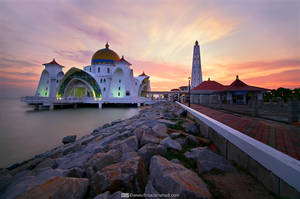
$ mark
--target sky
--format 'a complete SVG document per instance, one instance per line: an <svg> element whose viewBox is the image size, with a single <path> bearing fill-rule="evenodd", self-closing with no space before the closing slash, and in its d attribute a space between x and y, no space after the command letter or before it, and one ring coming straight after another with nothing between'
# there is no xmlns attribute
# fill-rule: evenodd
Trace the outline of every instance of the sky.
<svg viewBox="0 0 300 199"><path fill-rule="evenodd" d="M54 57L59 64L65 65L64 72L74 66L80 68L90 64L93 53L100 49L104 48L106 42L110 43L110 48L122 56L131 63L135 75L145 72L150 78L152 91L167 90L188 84L188 78L191 74L193 46L197 39L200 45L203 79L211 79L226 85L234 81L237 74L247 84L271 89L280 87L293 88L300 87L300 1L294 0L159 0L45 0L0 0L0 97L31 95L35 93L41 73L44 68L42 64L50 62Z"/></svg>

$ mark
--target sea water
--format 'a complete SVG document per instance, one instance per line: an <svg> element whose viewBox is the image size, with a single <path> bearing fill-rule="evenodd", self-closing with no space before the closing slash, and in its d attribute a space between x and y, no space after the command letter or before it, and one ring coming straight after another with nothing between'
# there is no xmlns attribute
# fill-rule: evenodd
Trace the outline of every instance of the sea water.
<svg viewBox="0 0 300 199"><path fill-rule="evenodd" d="M77 135L78 138L91 133L96 128L112 121L119 119L125 119L135 115L138 113L138 108L105 108L101 109L95 108L59 109L48 111L50 110L44 110L36 111L31 107L20 101L20 99L0 99L0 168L5 168L15 163L20 162L33 157L36 155L44 152L62 144L61 141L64 136L69 135Z"/></svg>

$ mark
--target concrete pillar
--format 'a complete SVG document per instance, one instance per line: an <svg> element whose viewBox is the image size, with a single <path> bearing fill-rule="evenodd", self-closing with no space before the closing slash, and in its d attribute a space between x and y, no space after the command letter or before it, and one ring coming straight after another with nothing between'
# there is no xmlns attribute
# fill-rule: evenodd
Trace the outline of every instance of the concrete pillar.
<svg viewBox="0 0 300 199"><path fill-rule="evenodd" d="M34 105L34 110L39 110L40 109L40 105Z"/></svg>
<svg viewBox="0 0 300 199"><path fill-rule="evenodd" d="M141 105L141 103L137 103L137 106L140 107Z"/></svg>
<svg viewBox="0 0 300 199"><path fill-rule="evenodd" d="M102 109L102 102L99 102L98 104L98 108L101 109Z"/></svg>
<svg viewBox="0 0 300 199"><path fill-rule="evenodd" d="M228 104L232 104L232 94L229 92L228 91L226 98L227 96L226 100L227 99Z"/></svg>
<svg viewBox="0 0 300 199"><path fill-rule="evenodd" d="M52 104L49 106L49 110L54 110L54 104Z"/></svg>

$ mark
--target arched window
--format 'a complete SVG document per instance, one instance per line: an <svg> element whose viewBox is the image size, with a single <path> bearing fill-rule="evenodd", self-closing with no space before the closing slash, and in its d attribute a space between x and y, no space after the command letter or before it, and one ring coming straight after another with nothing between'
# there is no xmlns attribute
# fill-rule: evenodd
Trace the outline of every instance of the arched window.
<svg viewBox="0 0 300 199"><path fill-rule="evenodd" d="M98 73L100 73L100 67L98 67Z"/></svg>
<svg viewBox="0 0 300 199"><path fill-rule="evenodd" d="M91 72L92 69L91 66L89 71Z"/></svg>
<svg viewBox="0 0 300 199"><path fill-rule="evenodd" d="M100 83L102 83L102 81L104 80L100 79Z"/></svg>
<svg viewBox="0 0 300 199"><path fill-rule="evenodd" d="M120 96L120 92L118 92L118 96Z"/></svg>
<svg viewBox="0 0 300 199"><path fill-rule="evenodd" d="M120 78L119 83L121 83L121 79Z"/></svg>
<svg viewBox="0 0 300 199"><path fill-rule="evenodd" d="M110 68L107 68L107 73L110 73Z"/></svg>
<svg viewBox="0 0 300 199"><path fill-rule="evenodd" d="M106 79L104 79L104 84L106 81Z"/></svg>
<svg viewBox="0 0 300 199"><path fill-rule="evenodd" d="M130 92L128 91L126 91L126 96L130 96Z"/></svg>
<svg viewBox="0 0 300 199"><path fill-rule="evenodd" d="M120 87L118 87L118 90L120 90Z"/></svg>
<svg viewBox="0 0 300 199"><path fill-rule="evenodd" d="M103 90L106 91L106 88L104 86Z"/></svg>

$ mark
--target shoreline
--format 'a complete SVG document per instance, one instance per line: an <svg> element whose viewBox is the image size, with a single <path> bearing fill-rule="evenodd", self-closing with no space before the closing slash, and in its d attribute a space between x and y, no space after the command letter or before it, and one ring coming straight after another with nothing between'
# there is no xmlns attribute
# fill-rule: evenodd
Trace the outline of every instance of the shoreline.
<svg viewBox="0 0 300 199"><path fill-rule="evenodd" d="M0 197L5 199L16 198L33 198L39 194L55 198L59 195L68 198L96 199L103 198L119 198L122 192L136 194L162 194L166 193L175 194L180 198L198 198L203 197L208 198L215 197L221 192L210 185L216 179L209 179L217 172L226 175L236 175L237 169L223 158L210 149L215 149L209 139L202 138L196 122L186 117L186 111L174 103L166 102L161 102L142 108L137 115L127 119L114 121L97 128L88 134L73 142L56 147L18 165L0 170L0 193ZM54 184L61 185L62 189L53 188ZM268 196L268 192L263 189L259 191ZM212 157L215 163L209 162ZM77 186L77 189L69 188ZM184 179L188 179L187 183Z"/></svg>

